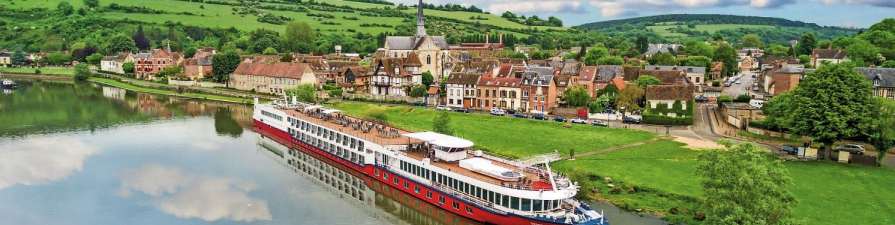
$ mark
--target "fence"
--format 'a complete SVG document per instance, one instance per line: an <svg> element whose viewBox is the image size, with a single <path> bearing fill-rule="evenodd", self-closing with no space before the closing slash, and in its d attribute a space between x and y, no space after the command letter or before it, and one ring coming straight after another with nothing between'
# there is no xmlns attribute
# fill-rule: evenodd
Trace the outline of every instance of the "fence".
<svg viewBox="0 0 895 225"><path fill-rule="evenodd" d="M852 164L857 164L871 166L877 166L877 156L859 155L852 155L851 154L849 163Z"/></svg>

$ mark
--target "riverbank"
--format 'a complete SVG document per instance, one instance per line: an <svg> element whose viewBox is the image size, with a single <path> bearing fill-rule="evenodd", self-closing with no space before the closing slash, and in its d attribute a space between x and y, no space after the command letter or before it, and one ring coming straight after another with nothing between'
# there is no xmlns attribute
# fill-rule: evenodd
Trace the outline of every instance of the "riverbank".
<svg viewBox="0 0 895 225"><path fill-rule="evenodd" d="M157 94L179 97L198 99L220 101L244 104L253 104L254 99L231 97L207 94L191 93L179 93L175 91L156 89L141 87L106 78L92 77L88 80L93 82L121 88L129 90Z"/></svg>

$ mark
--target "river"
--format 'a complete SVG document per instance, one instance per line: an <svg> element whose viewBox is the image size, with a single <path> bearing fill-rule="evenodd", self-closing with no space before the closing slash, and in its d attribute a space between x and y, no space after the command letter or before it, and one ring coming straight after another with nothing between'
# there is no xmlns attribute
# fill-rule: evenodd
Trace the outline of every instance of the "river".
<svg viewBox="0 0 895 225"><path fill-rule="evenodd" d="M51 81L17 80L20 88L0 93L0 224L340 224L477 224L382 186L377 182L318 161L298 151L291 151L251 130L251 107L210 101L190 100L136 92L97 84ZM604 211L613 224L666 224L661 220L624 211L605 203L591 202L591 206ZM289 157L303 158L301 166L287 165Z"/></svg>

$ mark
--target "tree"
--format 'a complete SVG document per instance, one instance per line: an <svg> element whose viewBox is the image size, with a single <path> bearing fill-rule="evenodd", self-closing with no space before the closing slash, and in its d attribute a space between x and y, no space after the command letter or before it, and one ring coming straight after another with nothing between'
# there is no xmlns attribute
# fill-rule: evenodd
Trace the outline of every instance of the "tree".
<svg viewBox="0 0 895 225"><path fill-rule="evenodd" d="M142 25L138 25L138 28L136 34L132 36L132 40L133 40L138 50L149 50L151 47L150 41L148 39L145 35L143 29Z"/></svg>
<svg viewBox="0 0 895 225"><path fill-rule="evenodd" d="M832 41L828 40L820 40L818 44L818 48L825 49L830 49L832 46Z"/></svg>
<svg viewBox="0 0 895 225"><path fill-rule="evenodd" d="M810 56L806 55L801 55L796 58L803 64L806 65L810 64L811 58Z"/></svg>
<svg viewBox="0 0 895 225"><path fill-rule="evenodd" d="M217 54L212 57L212 72L215 78L219 82L226 82L229 78L229 74L233 72L238 66L240 62L240 58L237 52L232 50Z"/></svg>
<svg viewBox="0 0 895 225"><path fill-rule="evenodd" d="M451 127L451 122L450 115L447 110L445 110L440 112L434 117L433 122L433 130L434 132L443 134L448 135L453 135L453 130Z"/></svg>
<svg viewBox="0 0 895 225"><path fill-rule="evenodd" d="M611 83L609 84L603 88L598 90L597 92L597 96L610 95L614 95L618 94L619 91L617 86L613 83Z"/></svg>
<svg viewBox="0 0 895 225"><path fill-rule="evenodd" d="M93 54L94 53L98 52L97 49L91 46L86 46L86 47L78 49L73 50L71 54L73 60L77 61L84 62L86 61L86 57Z"/></svg>
<svg viewBox="0 0 895 225"><path fill-rule="evenodd" d="M265 49L264 50L262 53L264 55L276 55L280 53L273 47L269 47Z"/></svg>
<svg viewBox="0 0 895 225"><path fill-rule="evenodd" d="M99 0L83 0L85 7L92 8L97 8L99 5Z"/></svg>
<svg viewBox="0 0 895 225"><path fill-rule="evenodd" d="M598 65L624 65L624 59L618 56L608 56L598 59L598 62L597 60Z"/></svg>
<svg viewBox="0 0 895 225"><path fill-rule="evenodd" d="M650 85L659 85L661 84L661 80L653 76L647 75L640 75L634 82L635 85L642 88L645 88Z"/></svg>
<svg viewBox="0 0 895 225"><path fill-rule="evenodd" d="M804 34L801 38L798 43L797 50L794 51L795 55L811 55L813 51L817 46L817 42L818 42L817 38L813 32L809 32L809 33Z"/></svg>
<svg viewBox="0 0 895 225"><path fill-rule="evenodd" d="M649 42L648 37L644 36L638 36L635 44L638 51L642 54L646 52L649 48Z"/></svg>
<svg viewBox="0 0 895 225"><path fill-rule="evenodd" d="M17 66L21 66L25 64L26 57L25 56L24 52L20 50L16 50L10 58L12 64Z"/></svg>
<svg viewBox="0 0 895 225"><path fill-rule="evenodd" d="M770 102L777 110L769 111L769 118L778 123L779 127L786 127L795 134L812 137L816 141L824 144L825 148L820 151L821 158L825 157L824 150L830 150L834 142L842 139L858 137L865 133L870 127L873 108L872 96L873 88L855 69L854 63L844 62L839 64L831 64L820 66L817 70L806 75L796 88L781 97L772 98Z"/></svg>
<svg viewBox="0 0 895 225"><path fill-rule="evenodd" d="M647 60L651 65L655 65L672 66L678 65L677 59L676 58L673 54L666 52L661 52L653 55Z"/></svg>
<svg viewBox="0 0 895 225"><path fill-rule="evenodd" d="M639 102L643 98L645 93L644 89L636 85L632 85L634 86L629 86L622 90L620 92L615 101L617 107L624 107L628 111L640 110Z"/></svg>
<svg viewBox="0 0 895 225"><path fill-rule="evenodd" d="M296 96L298 101L309 103L316 103L317 99L316 89L313 84L302 84L295 88L290 88L283 90L287 96ZM217 58L216 54L213 58Z"/></svg>
<svg viewBox="0 0 895 225"><path fill-rule="evenodd" d="M71 60L71 56L66 54L58 53L50 53L45 57L47 60L48 64L53 65L62 65L66 62L70 62Z"/></svg>
<svg viewBox="0 0 895 225"><path fill-rule="evenodd" d="M867 41L862 39L855 39L855 41L851 44L846 47L848 54L848 58L859 66L877 65L881 63L880 52L879 48Z"/></svg>
<svg viewBox="0 0 895 225"><path fill-rule="evenodd" d="M585 107L590 99L590 96L585 88L581 87L577 87L575 88L568 88L565 90L564 97L566 102L569 107L574 108Z"/></svg>
<svg viewBox="0 0 895 225"><path fill-rule="evenodd" d="M606 108L610 107L610 105L614 100L614 95L601 95L601 96L596 99L596 100L591 102L588 108L589 113L599 113L603 112Z"/></svg>
<svg viewBox="0 0 895 225"><path fill-rule="evenodd" d="M87 62L91 65L98 66L103 58L105 56L100 53L94 53L86 58Z"/></svg>
<svg viewBox="0 0 895 225"><path fill-rule="evenodd" d="M57 5L57 12L62 15L65 16L71 15L74 11L74 8L69 2L63 1Z"/></svg>
<svg viewBox="0 0 895 225"><path fill-rule="evenodd" d="M88 65L84 63L80 63L74 67L74 78L79 81L84 81L88 79L91 75L91 72Z"/></svg>
<svg viewBox="0 0 895 225"><path fill-rule="evenodd" d="M309 53L308 49L301 49L299 44L304 44L305 47L314 46L315 42L315 33L311 26L307 22L301 21L294 21L287 24L285 32L283 34L280 47L285 52L292 52Z"/></svg>
<svg viewBox="0 0 895 225"><path fill-rule="evenodd" d="M713 60L711 58L703 56L689 56L689 57L679 60L681 64L685 66L702 67L707 68L707 69L712 67Z"/></svg>
<svg viewBox="0 0 895 225"><path fill-rule="evenodd" d="M704 203L707 210L705 224L798 224L801 222L794 219L794 212L798 202L790 191L792 180L788 172L779 160L774 160L772 153L754 143L746 142L733 146L729 140L722 140L720 144L727 146L727 150L707 150L700 153L697 160L698 164L696 172L700 179L705 199Z"/></svg>
<svg viewBox="0 0 895 225"><path fill-rule="evenodd" d="M419 97L423 97L427 94L427 90L428 90L427 86L422 85L418 85L413 87L412 87L409 94L410 97L415 97L415 98Z"/></svg>
<svg viewBox="0 0 895 225"><path fill-rule="evenodd" d="M739 65L737 61L738 57L737 51L728 44L721 44L715 51L713 60L722 62L722 76L732 76L738 72L739 72L738 65ZM710 66L705 68L712 68Z"/></svg>
<svg viewBox="0 0 895 225"><path fill-rule="evenodd" d="M710 45L704 42L695 40L690 40L685 43L683 53L689 56L704 56L710 58L712 58L714 54L714 48Z"/></svg>
<svg viewBox="0 0 895 225"><path fill-rule="evenodd" d="M135 63L133 62L126 62L122 64L122 68L125 74L135 73Z"/></svg>
<svg viewBox="0 0 895 225"><path fill-rule="evenodd" d="M601 45L595 45L589 52L588 50L586 54L584 57L584 64L587 65L598 65L597 61L601 58L608 56L608 50L604 47Z"/></svg>
<svg viewBox="0 0 895 225"><path fill-rule="evenodd" d="M745 94L740 94L735 100L734 98L734 102L739 102L746 103L750 102L752 98L751 95L744 93Z"/></svg>
<svg viewBox="0 0 895 225"><path fill-rule="evenodd" d="M281 55L283 56L280 58L280 62L291 62L295 59L294 58L292 53L286 53Z"/></svg>
<svg viewBox="0 0 895 225"><path fill-rule="evenodd" d="M768 52L768 54L775 56L785 56L788 54L789 48L786 47L778 44L773 44L769 47Z"/></svg>
<svg viewBox="0 0 895 225"><path fill-rule="evenodd" d="M137 50L136 44L133 39L124 35L117 35L107 40L105 47L105 53L112 55L117 54L123 52L132 52Z"/></svg>
<svg viewBox="0 0 895 225"><path fill-rule="evenodd" d="M750 47L759 48L763 47L763 44L760 37L758 35L752 34L748 34L743 37L742 43L743 47Z"/></svg>
<svg viewBox="0 0 895 225"><path fill-rule="evenodd" d="M877 160L880 165L887 152L895 145L895 101L891 101L880 97L878 97L873 99L875 100L873 115L873 120L868 142L872 144L877 149L879 153Z"/></svg>
<svg viewBox="0 0 895 225"><path fill-rule="evenodd" d="M883 63L882 63L881 67L886 68L895 68L895 61L891 60L888 60Z"/></svg>
<svg viewBox="0 0 895 225"><path fill-rule="evenodd" d="M156 77L163 77L174 76L180 74L182 71L180 66L167 66L160 71L156 73L155 74Z"/></svg>
<svg viewBox="0 0 895 225"><path fill-rule="evenodd" d="M423 71L421 76L422 80L422 84L427 88L433 84L434 82L434 77L431 72L427 71Z"/></svg>
<svg viewBox="0 0 895 225"><path fill-rule="evenodd" d="M189 47L185 49L183 55L184 58L192 58L194 57L196 52L197 52L197 48L195 47Z"/></svg>

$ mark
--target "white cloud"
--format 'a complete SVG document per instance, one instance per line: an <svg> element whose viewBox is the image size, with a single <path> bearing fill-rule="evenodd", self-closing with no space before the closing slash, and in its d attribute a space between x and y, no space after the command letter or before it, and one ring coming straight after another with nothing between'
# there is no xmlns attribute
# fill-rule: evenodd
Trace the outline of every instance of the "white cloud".
<svg viewBox="0 0 895 225"><path fill-rule="evenodd" d="M848 4L863 5L867 5L885 7L891 7L895 8L895 0L810 0L816 2L828 5L839 4Z"/></svg>
<svg viewBox="0 0 895 225"><path fill-rule="evenodd" d="M774 8L793 3L797 0L591 0L590 5L600 9L601 15L609 17L637 15L641 12L647 11L654 12L666 12L677 9L690 9L714 7L743 6L757 8Z"/></svg>
<svg viewBox="0 0 895 225"><path fill-rule="evenodd" d="M77 139L66 137L49 137L47 138L31 138L23 140L12 140L0 141L0 146L3 146L0 156L0 190L17 184L28 185L40 185L66 178L76 171L82 170L85 159L100 150L98 148L88 145Z"/></svg>
<svg viewBox="0 0 895 225"><path fill-rule="evenodd" d="M214 221L222 219L251 222L257 220L271 220L272 216L265 200L249 197L246 193L258 189L257 184L250 182L243 182L239 180L215 177L201 177L188 174L178 168L155 165L148 165L136 170L128 170L120 173L122 185L117 194L127 198L134 192L140 192L152 197L149 203L159 210L181 218L199 218L206 221Z"/></svg>

